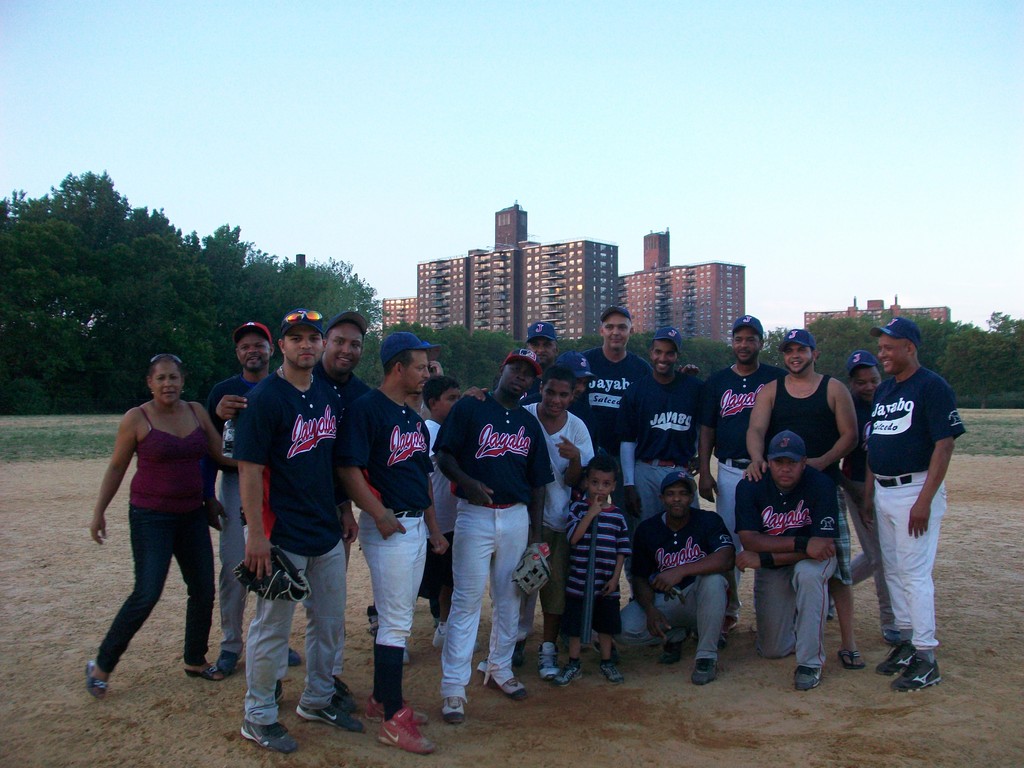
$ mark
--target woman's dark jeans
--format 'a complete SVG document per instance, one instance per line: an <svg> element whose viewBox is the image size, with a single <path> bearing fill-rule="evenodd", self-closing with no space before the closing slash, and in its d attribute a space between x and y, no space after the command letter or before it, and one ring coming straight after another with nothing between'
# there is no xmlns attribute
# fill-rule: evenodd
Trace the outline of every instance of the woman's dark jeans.
<svg viewBox="0 0 1024 768"><path fill-rule="evenodd" d="M203 506L186 514L168 513L130 506L129 517L135 576L135 588L122 606L100 647L96 662L99 668L108 673L113 671L130 642L149 616L159 599L167 577L172 556L177 560L188 594L185 625L184 662L190 666L204 665L211 626L214 600L214 562L206 512Z"/></svg>

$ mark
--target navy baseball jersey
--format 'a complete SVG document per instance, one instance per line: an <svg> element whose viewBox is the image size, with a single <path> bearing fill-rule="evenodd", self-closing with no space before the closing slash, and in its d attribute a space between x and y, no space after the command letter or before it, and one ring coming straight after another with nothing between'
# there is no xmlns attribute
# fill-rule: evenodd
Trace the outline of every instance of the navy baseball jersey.
<svg viewBox="0 0 1024 768"><path fill-rule="evenodd" d="M314 368L313 375L320 378L334 390L339 397L343 410L356 400L371 391L370 387L358 377L352 374L344 384L336 381L329 376L323 367L321 359Z"/></svg>
<svg viewBox="0 0 1024 768"><path fill-rule="evenodd" d="M663 514L646 519L637 526L634 539L632 559L632 574L636 577L649 580L659 573L690 563L697 562L726 547L734 548L732 539L721 517L713 512L694 509L686 526L674 532L667 524ZM696 576L687 576L677 586L683 590L695 580Z"/></svg>
<svg viewBox="0 0 1024 768"><path fill-rule="evenodd" d="M704 384L702 395L701 424L715 430L715 454L720 461L731 460L749 460L746 444L746 433L752 408L757 394L767 383L785 377L785 371L775 366L760 364L757 370L748 376L740 376L731 367L715 372Z"/></svg>
<svg viewBox="0 0 1024 768"><path fill-rule="evenodd" d="M507 410L489 392L483 401L471 397L463 398L454 405L441 427L435 443L435 452L446 451L452 455L464 473L493 489L492 500L495 505L529 503L532 490L553 481L545 440L539 422L520 405ZM461 498L468 498L463 488L456 486L455 495Z"/></svg>
<svg viewBox="0 0 1024 768"><path fill-rule="evenodd" d="M699 410L702 385L695 377L677 373L671 383L661 384L651 375L646 375L633 384L625 393L620 404L617 425L620 439L625 442L636 442L636 460L671 460L677 465L686 466L695 453L699 428Z"/></svg>
<svg viewBox="0 0 1024 768"><path fill-rule="evenodd" d="M336 394L317 377L313 377L310 388L303 393L277 374L271 374L250 391L247 408L238 417L234 455L237 460L264 465L264 495L262 512L264 528L271 542L290 552L311 557L325 554L336 546L342 534L333 496L333 478L340 447L337 437L337 416L340 406Z"/></svg>
<svg viewBox="0 0 1024 768"><path fill-rule="evenodd" d="M240 373L216 384L211 390L207 399L206 408L217 431L223 433L224 422L216 413L216 406L225 395L231 395L248 397L250 390L257 385L243 378ZM212 495L216 474L218 470L226 474L237 474L237 469L233 467L220 466L209 457L204 457L202 462L204 481L204 495L208 497Z"/></svg>
<svg viewBox="0 0 1024 768"><path fill-rule="evenodd" d="M580 541L571 547L568 575L565 594L583 598L586 585L591 538L596 530L597 539L594 578L595 595L613 576L618 556L629 557L631 551L627 524L621 511L614 505L602 510L590 524ZM569 510L569 517L566 536L571 538L577 526L588 511L588 501L574 502ZM608 597L619 597L618 586Z"/></svg>
<svg viewBox="0 0 1024 768"><path fill-rule="evenodd" d="M619 454L620 439L617 433L617 417L622 397L632 384L651 372L651 366L636 354L629 352L620 362L611 362L605 357L602 348L598 347L583 352L595 377L589 381L588 397L592 412L592 420L589 424L593 429L596 448L601 449L617 458Z"/></svg>
<svg viewBox="0 0 1024 768"><path fill-rule="evenodd" d="M895 476L928 470L935 443L947 437L955 438L964 433L965 429L957 409L953 390L942 377L926 368L920 368L902 383L893 378L882 382L875 394L867 443L868 463L874 475Z"/></svg>
<svg viewBox="0 0 1024 768"><path fill-rule="evenodd" d="M353 403L345 412L340 429L341 450L339 463L344 466L355 466L365 470L368 484L376 492L384 506L394 511L423 510L431 505L429 474L433 468L429 455L429 433L422 419L415 410L405 405L398 405L379 390L371 390Z"/></svg>
<svg viewBox="0 0 1024 768"><path fill-rule="evenodd" d="M856 414L858 431L858 443L851 453L844 458L842 464L843 475L856 482L864 482L866 477L866 466L867 458L866 449L867 435L872 409L872 404L858 398L854 398L854 405Z"/></svg>
<svg viewBox="0 0 1024 768"><path fill-rule="evenodd" d="M351 375L344 384L337 382L328 375L323 367L321 359L314 368L313 375L319 378L329 386L338 396L340 403L340 409L337 415L340 424L343 419L345 409L362 396L370 392L371 388L355 375ZM334 492L335 504L340 505L349 500L346 492L342 483L336 479Z"/></svg>
<svg viewBox="0 0 1024 768"><path fill-rule="evenodd" d="M811 536L836 538L839 532L837 523L838 507L835 483L823 473L811 467L806 467L799 483L789 492L781 492L771 478L770 472L764 474L760 481L754 482L744 478L738 483L736 493L736 531L750 530L769 535L780 536Z"/></svg>

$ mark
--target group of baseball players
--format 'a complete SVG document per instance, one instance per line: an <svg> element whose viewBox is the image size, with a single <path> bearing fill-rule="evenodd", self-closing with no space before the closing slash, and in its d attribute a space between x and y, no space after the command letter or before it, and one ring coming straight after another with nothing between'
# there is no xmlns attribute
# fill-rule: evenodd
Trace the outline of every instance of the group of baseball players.
<svg viewBox="0 0 1024 768"><path fill-rule="evenodd" d="M275 338L262 323L248 322L233 333L242 372L213 388L207 406L218 429L230 419L238 474L223 474L220 596L224 637L216 669L229 676L240 658L245 597L230 573L239 560L258 577L272 572L271 546L281 550L308 579L305 686L295 712L301 717L359 733L364 727L343 676L347 565L352 543L357 540L369 567L376 620L373 688L363 707L366 718L380 721L378 741L421 755L436 749L422 730L430 718L403 698L403 663L418 594L439 604L434 644L441 649L441 715L446 724L464 723L481 612L488 584L492 603L490 639L480 669L485 683L517 701L528 693L514 670L522 664L539 594L543 625L537 660L540 678L562 687L582 675L581 649L594 643L605 679L620 684L619 645L662 645L659 663L678 663L687 636L697 636L692 683L704 686L717 678L719 656L740 616L740 575L752 570L758 653L771 659L796 654L795 688L818 687L825 660L824 625L833 604L842 636L837 658L845 669L865 668L853 631L853 583L874 577L882 632L892 651L876 668L901 692L938 684L932 571L945 501L944 479L956 437L964 432L949 385L918 362L920 331L902 317L872 330L878 355L859 349L849 355L847 385L815 371L816 343L807 329L789 330L780 346L785 369L759 363L765 335L758 318L743 315L732 326L733 364L701 381L692 367L679 365L681 334L670 326L655 331L647 361L626 349L633 323L628 308L614 305L601 314L601 347L559 355L556 328L544 321L529 324L524 347L508 353L490 390L461 391L458 381L435 373L439 349L404 331L382 339L383 382L372 390L355 375L368 323L352 310L328 319L309 309L297 309L284 316L276 342L284 361L273 373L268 369ZM295 602L258 598L245 645L246 692L241 736L271 750L288 753L298 746L277 716ZM512 579L526 552L542 553L551 578L530 596ZM864 553L851 562L847 510L854 522ZM633 599L621 606L621 577L628 578ZM559 664L559 640L567 645L567 659ZM715 504L714 512L700 509L699 497Z"/></svg>

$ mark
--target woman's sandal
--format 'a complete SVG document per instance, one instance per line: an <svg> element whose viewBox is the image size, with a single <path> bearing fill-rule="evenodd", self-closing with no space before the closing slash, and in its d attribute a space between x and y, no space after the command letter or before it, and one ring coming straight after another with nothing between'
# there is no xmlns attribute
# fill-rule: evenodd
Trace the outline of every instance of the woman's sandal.
<svg viewBox="0 0 1024 768"><path fill-rule="evenodd" d="M108 686L107 681L97 679L93 674L97 668L94 661L88 661L85 672L86 676L86 690L94 697L100 699L104 698L107 692Z"/></svg>
<svg viewBox="0 0 1024 768"><path fill-rule="evenodd" d="M864 669L866 665L862 658L861 654L857 651L851 651L844 649L838 651L838 656L845 670L855 670Z"/></svg>
<svg viewBox="0 0 1024 768"><path fill-rule="evenodd" d="M184 669L186 675L191 678L201 678L210 681L218 682L225 679L225 675L216 665L212 665L201 670L197 670L188 668Z"/></svg>

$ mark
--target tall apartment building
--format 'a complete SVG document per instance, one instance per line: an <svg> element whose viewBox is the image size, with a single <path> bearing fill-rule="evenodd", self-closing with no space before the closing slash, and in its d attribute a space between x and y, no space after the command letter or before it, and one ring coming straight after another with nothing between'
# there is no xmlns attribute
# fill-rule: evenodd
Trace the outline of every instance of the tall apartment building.
<svg viewBox="0 0 1024 768"><path fill-rule="evenodd" d="M634 330L644 332L668 325L678 328L684 337L703 337L723 341L729 339L733 320L745 313L745 266L719 262L671 267L669 260L670 239L667 231L647 234L644 239L644 270L621 276L619 280L619 300L632 311Z"/></svg>
<svg viewBox="0 0 1024 768"><path fill-rule="evenodd" d="M411 324L418 322L417 297L385 298L382 302L382 323L384 329L401 323Z"/></svg>
<svg viewBox="0 0 1024 768"><path fill-rule="evenodd" d="M951 318L950 307L921 307L917 308L903 307L899 305L897 295L893 304L886 308L883 300L874 299L868 300L866 308L862 309L858 308L856 296L853 300L853 304L844 310L804 312L804 327L808 326L816 320L826 318L859 318L866 317L879 321L901 316L915 318L928 318L942 322L949 322Z"/></svg>
<svg viewBox="0 0 1024 768"><path fill-rule="evenodd" d="M417 318L419 323L432 328L439 329L454 325L467 326L468 308L468 288L467 283L468 265L468 257L456 257L418 263L417 268Z"/></svg>
<svg viewBox="0 0 1024 768"><path fill-rule="evenodd" d="M614 244L587 239L550 243L531 242L527 238L527 212L517 204L495 213L495 244L493 249L473 249L464 257L423 262L418 265L417 314L419 322L433 328L462 325L470 329L498 331L519 337L524 333L526 324L535 320L551 321L560 335L575 337L598 331L602 309L617 302L618 247Z"/></svg>

